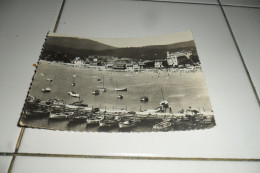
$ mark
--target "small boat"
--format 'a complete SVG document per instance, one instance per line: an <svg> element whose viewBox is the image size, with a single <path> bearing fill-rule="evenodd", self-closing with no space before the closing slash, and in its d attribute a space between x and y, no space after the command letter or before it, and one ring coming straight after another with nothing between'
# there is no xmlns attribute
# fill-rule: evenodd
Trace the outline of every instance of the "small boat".
<svg viewBox="0 0 260 173"><path fill-rule="evenodd" d="M128 120L121 122L119 122L118 126L119 124L119 128L129 128L133 127L137 125L137 122L136 121L132 119L133 120Z"/></svg>
<svg viewBox="0 0 260 173"><path fill-rule="evenodd" d="M79 97L81 96L73 91L70 92L68 92L68 96L69 95L73 97Z"/></svg>
<svg viewBox="0 0 260 173"><path fill-rule="evenodd" d="M65 119L70 117L75 113L73 112L64 112L52 113L51 111L49 118L54 119L64 119L65 117Z"/></svg>
<svg viewBox="0 0 260 173"><path fill-rule="evenodd" d="M45 77L46 75L44 73L40 73L41 76Z"/></svg>
<svg viewBox="0 0 260 173"><path fill-rule="evenodd" d="M82 123L86 122L87 116L85 115L74 115L76 116L72 115L74 116L70 117L70 121L71 123L74 122L74 123L78 122Z"/></svg>
<svg viewBox="0 0 260 173"><path fill-rule="evenodd" d="M115 91L127 91L127 88L115 88Z"/></svg>
<svg viewBox="0 0 260 173"><path fill-rule="evenodd" d="M170 128L172 124L173 123L166 121L162 121L164 122L161 122L157 124L156 123L153 127L153 130L160 131L168 131Z"/></svg>
<svg viewBox="0 0 260 173"><path fill-rule="evenodd" d="M48 86L47 88L43 88L42 91L42 92L47 93L51 91L51 90Z"/></svg>
<svg viewBox="0 0 260 173"><path fill-rule="evenodd" d="M47 81L52 82L53 80L54 79L48 78Z"/></svg>
<svg viewBox="0 0 260 173"><path fill-rule="evenodd" d="M72 84L71 82L72 87L73 86L76 86L75 79L74 77Z"/></svg>
<svg viewBox="0 0 260 173"><path fill-rule="evenodd" d="M97 90L96 90L91 93L94 95L99 95L99 91Z"/></svg>
<svg viewBox="0 0 260 173"><path fill-rule="evenodd" d="M104 119L104 117L102 116L96 116L98 117L94 117L86 119L86 124L88 125L93 124L91 125L98 124L99 124L100 121Z"/></svg>
<svg viewBox="0 0 260 173"><path fill-rule="evenodd" d="M99 87L99 91L101 91L106 92L106 88L104 86L104 75L103 78L103 83L102 81L103 85L100 89Z"/></svg>
<svg viewBox="0 0 260 173"><path fill-rule="evenodd" d="M49 116L50 114L50 112L43 110L39 110L35 109L37 110L26 110L25 113L26 118L27 117L34 118L32 117L36 118L37 116L37 118Z"/></svg>
<svg viewBox="0 0 260 173"><path fill-rule="evenodd" d="M118 84L116 80L116 83L117 87L113 90L118 91L127 91L127 88L118 88Z"/></svg>
<svg viewBox="0 0 260 173"><path fill-rule="evenodd" d="M118 121L116 120L101 120L103 121L99 121L99 127L114 127L118 126Z"/></svg>
<svg viewBox="0 0 260 173"><path fill-rule="evenodd" d="M123 99L123 95L118 95L117 98L119 99Z"/></svg>
<svg viewBox="0 0 260 173"><path fill-rule="evenodd" d="M140 99L140 101L144 102L148 102L148 100L149 100L147 96L142 96Z"/></svg>
<svg viewBox="0 0 260 173"><path fill-rule="evenodd" d="M99 88L100 91L106 92L106 88Z"/></svg>
<svg viewBox="0 0 260 173"><path fill-rule="evenodd" d="M81 101L77 101L70 104L69 105L77 106L84 107L88 107L88 104L84 104L82 99Z"/></svg>

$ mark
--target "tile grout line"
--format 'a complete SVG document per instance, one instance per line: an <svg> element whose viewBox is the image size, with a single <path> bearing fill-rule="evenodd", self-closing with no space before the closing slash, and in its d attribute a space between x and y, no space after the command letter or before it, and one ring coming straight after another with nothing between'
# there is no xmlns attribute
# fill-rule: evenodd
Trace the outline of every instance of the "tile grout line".
<svg viewBox="0 0 260 173"><path fill-rule="evenodd" d="M218 0L222 13L224 17L229 30L231 34L233 40L235 44L235 46L237 50L241 61L243 65L245 71L249 80L251 86L254 93L259 106L260 106L260 100L256 90L253 82L247 67L246 65L243 57L237 42L232 29L229 22L223 7L221 4L220 0Z"/></svg>
<svg viewBox="0 0 260 173"><path fill-rule="evenodd" d="M213 5L213 6L218 5L216 6L220 5L216 3L217 4L211 3L203 3L197 2L199 3L192 2L188 2L174 1L160 0L161 1L153 0L141 0L143 2L151 2L166 3L180 4L184 4L197 5L210 5L208 6ZM133 1L139 1L140 3L140 0L132 0Z"/></svg>
<svg viewBox="0 0 260 173"><path fill-rule="evenodd" d="M141 0L141 1L146 2L151 2L166 3L181 4L199 5L204 5L215 6L219 6L219 3L208 3L196 2L198 3L194 2L189 2L175 1L159 0L161 1L153 0ZM225 6L230 7L247 8L260 9L260 7L256 6L251 6L241 5L226 4L221 6ZM140 2L140 0L129 0L132 1L138 1Z"/></svg>
<svg viewBox="0 0 260 173"><path fill-rule="evenodd" d="M19 153L18 152L21 142L25 129L23 126L20 131L18 139L16 145L14 154ZM14 155L13 156L8 169L8 173L11 173L12 171L12 170L16 156Z"/></svg>
<svg viewBox="0 0 260 173"><path fill-rule="evenodd" d="M14 156L33 157L44 157L63 158L76 158L95 159L115 159L134 160L176 160L195 161L227 161L246 162L260 162L260 158L211 158L191 157L166 157L146 156L129 156L101 155L90 155L70 154L59 154L41 153L0 153L0 155L9 156Z"/></svg>
<svg viewBox="0 0 260 173"><path fill-rule="evenodd" d="M16 155L18 152L23 136L23 135L25 131L25 127L21 127L21 128L18 138L16 145L15 150L12 156L13 156L8 169L8 173L11 173L12 171L13 166L15 161ZM65 0L62 0L62 3L57 17L53 31L55 33L57 29L60 19L64 6L65 2ZM36 68L38 67L39 61L38 59L37 66ZM29 91L28 90L27 96L29 95ZM36 72L36 71L35 69L35 71L34 76ZM32 80L34 77L33 75L33 77Z"/></svg>

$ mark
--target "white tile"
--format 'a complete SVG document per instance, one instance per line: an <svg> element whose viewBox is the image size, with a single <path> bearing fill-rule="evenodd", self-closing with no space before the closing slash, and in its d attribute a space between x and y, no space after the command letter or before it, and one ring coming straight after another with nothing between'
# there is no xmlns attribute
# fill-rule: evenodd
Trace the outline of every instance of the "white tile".
<svg viewBox="0 0 260 173"><path fill-rule="evenodd" d="M17 125L31 79L34 73L35 68L31 65L37 62L46 33L53 28L61 5L61 0L52 1L52 0L45 1L35 0L37 1L29 0L25 1L15 0L9 1L0 1L0 52L1 52L0 56L1 60L0 67L1 94L0 101L1 108L0 135L0 152L13 152L20 130Z"/></svg>
<svg viewBox="0 0 260 173"><path fill-rule="evenodd" d="M2 173L6 173L8 170L12 157L10 156L0 156L0 172Z"/></svg>
<svg viewBox="0 0 260 173"><path fill-rule="evenodd" d="M215 115L217 126L212 129L206 130L176 132L164 133L132 133L128 134L120 133L100 133L68 132L32 129L26 129L20 152L83 154L104 155L122 155L188 157L225 157L248 158L260 158L260 137L258 133L260 130L260 110L249 82L242 65L237 51L221 11L218 6L212 6L147 2L129 1L113 2L115 1L92 1L88 2L84 1L67 1L63 13L57 33L81 36L104 37L133 37L155 35L167 33L173 33L186 30L192 30L204 71L205 78Z"/></svg>
<svg viewBox="0 0 260 173"><path fill-rule="evenodd" d="M221 172L238 173L243 173L247 172L254 173L258 173L260 168L259 162L227 162L205 161L181 161L141 160L129 160L107 159L95 159L61 158L35 157L17 157L13 169L13 173L21 173L19 172L33 173L37 172L38 173L58 173L56 172L69 173L73 172L82 173L88 172L95 173L115 173L119 172L130 173L144 173L142 172L156 173L160 172L167 173L177 172L182 173L217 173Z"/></svg>
<svg viewBox="0 0 260 173"><path fill-rule="evenodd" d="M258 52L260 48L260 9L244 8L224 7L224 9L233 32L244 59L249 72L259 97L260 97L260 69L259 67L260 63L259 52ZM259 102L260 104L260 99Z"/></svg>
<svg viewBox="0 0 260 173"><path fill-rule="evenodd" d="M224 5L235 5L240 6L255 7L260 7L260 1L258 0L220 0L221 4Z"/></svg>

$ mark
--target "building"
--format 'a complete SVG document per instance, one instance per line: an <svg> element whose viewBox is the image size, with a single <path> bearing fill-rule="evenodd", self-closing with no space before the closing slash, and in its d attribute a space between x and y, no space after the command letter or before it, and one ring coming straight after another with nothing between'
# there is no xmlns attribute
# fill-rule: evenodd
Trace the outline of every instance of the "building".
<svg viewBox="0 0 260 173"><path fill-rule="evenodd" d="M154 66L156 68L163 68L164 67L162 61L160 60L156 60Z"/></svg>
<svg viewBox="0 0 260 173"><path fill-rule="evenodd" d="M134 72L135 71L139 71L140 69L139 65L138 64L134 64L133 67Z"/></svg>
<svg viewBox="0 0 260 173"><path fill-rule="evenodd" d="M121 70L125 70L126 68L126 63L124 62L115 62L113 66L113 69Z"/></svg>
<svg viewBox="0 0 260 173"><path fill-rule="evenodd" d="M104 66L107 68L113 68L114 64L112 63L108 63Z"/></svg>
<svg viewBox="0 0 260 173"><path fill-rule="evenodd" d="M133 66L135 65L132 63L127 63L126 65L126 69L129 70L134 70Z"/></svg>
<svg viewBox="0 0 260 173"><path fill-rule="evenodd" d="M145 63L143 62L138 62L138 65L140 69L143 69L145 67Z"/></svg>
<svg viewBox="0 0 260 173"><path fill-rule="evenodd" d="M76 66L83 66L87 63L79 57L77 57L71 62Z"/></svg>
<svg viewBox="0 0 260 173"><path fill-rule="evenodd" d="M166 59L169 66L173 66L173 67L178 65L178 60L176 54L174 53L167 52L167 56Z"/></svg>
<svg viewBox="0 0 260 173"><path fill-rule="evenodd" d="M166 57L168 65L171 66L177 66L179 65L178 58L178 57L183 56L184 56L188 59L190 59L191 54L192 56L192 51L189 51L183 50L181 51L175 52L169 53L171 52L167 52L167 57Z"/></svg>

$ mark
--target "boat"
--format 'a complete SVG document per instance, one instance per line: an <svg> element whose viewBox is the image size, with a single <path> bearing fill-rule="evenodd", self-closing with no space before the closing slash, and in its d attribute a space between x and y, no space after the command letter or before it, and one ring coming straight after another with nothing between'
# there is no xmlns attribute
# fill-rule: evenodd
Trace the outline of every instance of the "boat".
<svg viewBox="0 0 260 173"><path fill-rule="evenodd" d="M69 95L73 97L79 97L81 96L73 91L69 91L71 92L68 92L68 96Z"/></svg>
<svg viewBox="0 0 260 173"><path fill-rule="evenodd" d="M53 80L54 79L48 78L47 81L52 82Z"/></svg>
<svg viewBox="0 0 260 173"><path fill-rule="evenodd" d="M144 102L148 102L148 100L149 100L147 96L142 96L140 99L140 101Z"/></svg>
<svg viewBox="0 0 260 173"><path fill-rule="evenodd" d="M168 131L170 128L172 124L173 123L166 121L162 121L164 122L161 122L157 124L156 123L153 127L153 130L160 131Z"/></svg>
<svg viewBox="0 0 260 173"><path fill-rule="evenodd" d="M118 126L118 121L116 120L102 120L100 121L99 122L99 127L114 127Z"/></svg>
<svg viewBox="0 0 260 173"><path fill-rule="evenodd" d="M37 110L26 110L25 113L25 117L36 118L37 116L37 118L49 116L50 114L51 113L46 110L41 110L35 109Z"/></svg>
<svg viewBox="0 0 260 173"><path fill-rule="evenodd" d="M44 73L40 73L41 76L45 77L46 75Z"/></svg>
<svg viewBox="0 0 260 173"><path fill-rule="evenodd" d="M98 89L101 91L106 92L106 88L104 86L104 75L103 78L103 87Z"/></svg>
<svg viewBox="0 0 260 173"><path fill-rule="evenodd" d="M91 125L98 124L99 124L100 121L104 119L104 116L96 116L98 117L87 118L86 121L87 126L88 125L93 124Z"/></svg>
<svg viewBox="0 0 260 173"><path fill-rule="evenodd" d="M79 122L83 123L86 122L87 116L88 115L74 115L70 117L70 122Z"/></svg>
<svg viewBox="0 0 260 173"><path fill-rule="evenodd" d="M91 93L94 95L99 95L99 91L97 90L96 90Z"/></svg>
<svg viewBox="0 0 260 173"><path fill-rule="evenodd" d="M68 105L77 106L84 107L88 107L88 104L84 104L82 99L81 101L77 101L70 104Z"/></svg>
<svg viewBox="0 0 260 173"><path fill-rule="evenodd" d="M49 118L54 119L65 119L70 117L75 114L73 113L75 112L61 112L53 113L51 112L49 116Z"/></svg>
<svg viewBox="0 0 260 173"><path fill-rule="evenodd" d="M119 128L122 128L120 129L125 128L129 128L133 127L137 125L137 123L134 119L130 119L122 122L119 122L118 126L119 124Z"/></svg>
<svg viewBox="0 0 260 173"><path fill-rule="evenodd" d="M115 91L127 91L127 88L115 88Z"/></svg>
<svg viewBox="0 0 260 173"><path fill-rule="evenodd" d="M72 86L76 86L75 79L76 78L74 78L71 84Z"/></svg>
<svg viewBox="0 0 260 173"><path fill-rule="evenodd" d="M117 98L119 99L123 99L123 95L118 95Z"/></svg>
<svg viewBox="0 0 260 173"><path fill-rule="evenodd" d="M43 87L42 92L47 93L51 91L51 88L47 87L48 88L44 88Z"/></svg>
<svg viewBox="0 0 260 173"><path fill-rule="evenodd" d="M117 88L115 88L115 91L127 91L127 88L118 88L118 84L116 80Z"/></svg>

